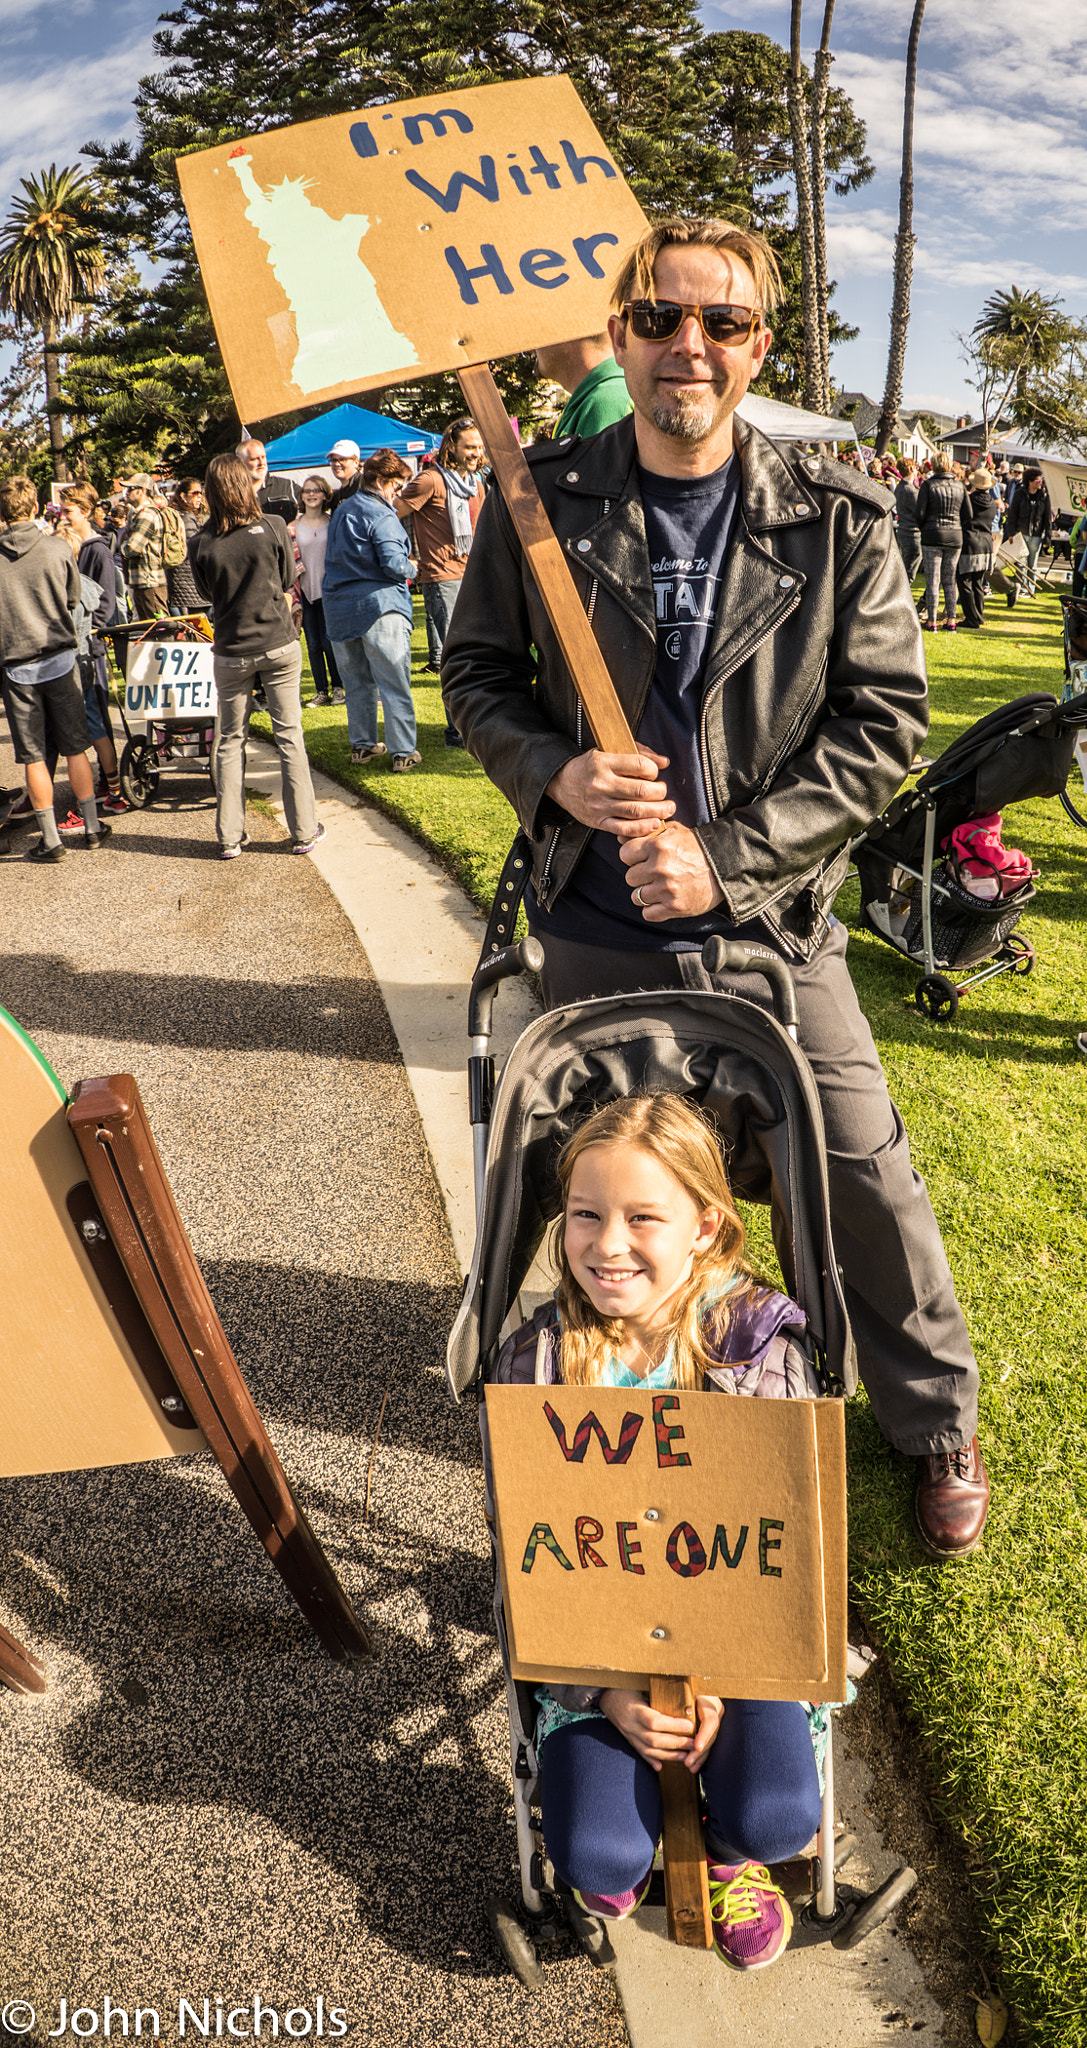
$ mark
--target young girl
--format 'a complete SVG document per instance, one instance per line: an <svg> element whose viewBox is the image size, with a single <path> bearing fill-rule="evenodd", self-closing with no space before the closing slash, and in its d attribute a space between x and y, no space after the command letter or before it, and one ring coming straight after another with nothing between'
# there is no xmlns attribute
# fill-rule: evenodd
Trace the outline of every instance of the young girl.
<svg viewBox="0 0 1087 2048"><path fill-rule="evenodd" d="M714 1390L782 1398L817 1395L820 1387L804 1347L805 1316L794 1302L758 1283L744 1257L744 1229L731 1197L717 1142L703 1118L678 1096L659 1095L620 1100L593 1113L566 1144L557 1165L564 1203L554 1245L561 1279L556 1298L505 1343L494 1373L499 1381ZM716 1950L723 1961L738 1970L764 1967L785 1950L791 1930L791 1910L764 1865L798 1854L818 1828L821 1803L809 1721L800 1703L697 1699L697 1727L653 1711L642 1692L540 1687L536 1737L545 1841L557 1874L592 1914L624 1918L645 1897L662 1822L658 1773L665 1762L681 1761L701 1778L712 1862L709 1873Z"/></svg>
<svg viewBox="0 0 1087 2048"><path fill-rule="evenodd" d="M315 691L313 702L321 706L344 702L345 698L325 622L322 595L325 554L330 524L331 488L324 477L314 474L305 479L301 487L303 510L290 528L300 566L302 628L309 656Z"/></svg>

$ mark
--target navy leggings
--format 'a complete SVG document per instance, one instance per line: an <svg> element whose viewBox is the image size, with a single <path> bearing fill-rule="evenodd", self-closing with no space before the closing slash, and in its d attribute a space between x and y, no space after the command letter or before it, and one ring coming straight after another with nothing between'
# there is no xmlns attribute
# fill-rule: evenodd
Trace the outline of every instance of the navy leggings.
<svg viewBox="0 0 1087 2048"><path fill-rule="evenodd" d="M544 1839L555 1870L568 1887L609 1897L633 1889L651 1867L663 1823L658 1775L605 1718L592 1718L556 1729L541 1749L541 1799ZM818 1778L806 1714L797 1702L728 1701L718 1737L703 1764L701 1779L707 1807L708 1834L731 1853L726 1860L780 1861L798 1853L817 1831L822 1813Z"/></svg>

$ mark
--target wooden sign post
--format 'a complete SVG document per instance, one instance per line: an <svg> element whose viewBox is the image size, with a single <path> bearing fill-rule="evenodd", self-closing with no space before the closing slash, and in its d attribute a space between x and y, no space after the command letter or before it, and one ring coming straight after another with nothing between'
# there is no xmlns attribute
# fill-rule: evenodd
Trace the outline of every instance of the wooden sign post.
<svg viewBox="0 0 1087 2048"><path fill-rule="evenodd" d="M5 1305L5 1345L0 1367L0 1476L24 1476L159 1460L211 1448L244 1512L293 1598L332 1657L357 1662L371 1655L370 1641L300 1507L237 1365L178 1213L132 1076L81 1083L70 1099L35 1045L8 1014L0 1009L0 1295ZM0 1681L15 1690L42 1690L44 1669L18 1641L0 1628Z"/></svg>
<svg viewBox="0 0 1087 2048"><path fill-rule="evenodd" d="M610 277L648 222L567 77L555 77L456 91L270 131L176 160L216 331L240 415L250 421L443 371L457 371L597 742L606 751L635 753L634 739L488 366L494 358L596 333L606 326Z"/></svg>
<svg viewBox="0 0 1087 2048"><path fill-rule="evenodd" d="M759 1402L706 1393L654 1393L633 1389L488 1386L486 1398L503 1589L513 1676L525 1682L644 1690L657 1710L693 1721L693 1696L703 1692L727 1698L838 1699L846 1697L846 1576L844 1423L841 1402ZM679 1763L661 1771L669 1931L683 1945L711 1946L712 1930L695 1778Z"/></svg>

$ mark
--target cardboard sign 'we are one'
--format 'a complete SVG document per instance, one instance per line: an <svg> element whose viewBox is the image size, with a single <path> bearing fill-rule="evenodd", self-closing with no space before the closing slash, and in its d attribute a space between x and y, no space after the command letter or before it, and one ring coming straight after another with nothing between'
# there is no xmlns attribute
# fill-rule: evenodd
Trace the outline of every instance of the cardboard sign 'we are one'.
<svg viewBox="0 0 1087 2048"><path fill-rule="evenodd" d="M728 1698L845 1698L846 1541L844 1427L841 1401L765 1401L692 1393L573 1387L487 1387L486 1400L504 1593L514 1675L529 1681L647 1686L650 1675L694 1675L704 1689Z"/></svg>
<svg viewBox="0 0 1087 2048"><path fill-rule="evenodd" d="M606 323L611 279L647 221L568 79L560 77L495 85L368 109L280 129L176 160L204 283L234 396L242 417L252 419L601 331Z"/></svg>

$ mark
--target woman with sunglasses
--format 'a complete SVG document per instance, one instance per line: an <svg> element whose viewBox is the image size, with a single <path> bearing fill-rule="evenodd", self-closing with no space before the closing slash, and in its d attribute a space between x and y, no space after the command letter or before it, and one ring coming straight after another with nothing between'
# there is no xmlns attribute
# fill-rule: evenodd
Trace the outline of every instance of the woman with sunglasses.
<svg viewBox="0 0 1087 2048"><path fill-rule="evenodd" d="M322 596L325 557L330 521L332 490L325 478L314 474L306 478L300 490L304 508L290 528L300 566L300 588L302 607L302 629L308 653L315 690L313 705L344 704L345 697L325 623Z"/></svg>

